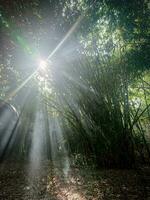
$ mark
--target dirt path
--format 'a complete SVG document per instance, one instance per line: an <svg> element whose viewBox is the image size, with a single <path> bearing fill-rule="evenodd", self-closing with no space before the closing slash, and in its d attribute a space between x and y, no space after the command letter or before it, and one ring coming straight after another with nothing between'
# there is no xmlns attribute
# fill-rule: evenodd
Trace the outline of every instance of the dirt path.
<svg viewBox="0 0 150 200"><path fill-rule="evenodd" d="M67 177L65 177L61 169L55 167L55 171L50 163L43 163L41 167L34 170L30 169L29 165L16 163L7 163L0 166L0 200L33 200L31 199L40 200L120 200L142 200L146 199L150 200L150 186L149 182L150 178L150 170L146 168L138 173L133 170L99 170L87 168L75 168L70 169Z"/></svg>

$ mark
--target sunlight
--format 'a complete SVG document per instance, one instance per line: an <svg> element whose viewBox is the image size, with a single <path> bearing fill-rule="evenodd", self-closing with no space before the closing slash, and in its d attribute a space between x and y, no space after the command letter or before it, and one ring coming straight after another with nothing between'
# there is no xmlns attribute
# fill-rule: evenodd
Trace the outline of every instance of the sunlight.
<svg viewBox="0 0 150 200"><path fill-rule="evenodd" d="M76 199L81 200L85 200L85 198L83 194L82 193L80 194L77 190L76 188L72 189L69 188L69 190L66 188L60 188L57 195L58 200L65 200L67 196L67 200L72 200Z"/></svg>
<svg viewBox="0 0 150 200"><path fill-rule="evenodd" d="M45 1L33 0L29 1L7 0L2 0L0 4L0 109L0 199L46 200L51 199L55 200L118 199L150 199L149 191L150 169L149 165L150 155L150 137L149 133L150 125L150 82L149 55L147 50L149 46L149 28L148 17L150 5L147 0L143 1L138 0L130 1L103 1L93 0Z"/></svg>
<svg viewBox="0 0 150 200"><path fill-rule="evenodd" d="M14 136L17 126L18 122L18 118L19 116L15 108L11 105L5 102L0 100L0 161L4 157L6 153L9 153L9 149L10 151L12 145L14 141Z"/></svg>
<svg viewBox="0 0 150 200"><path fill-rule="evenodd" d="M50 65L49 64L48 62L43 59L39 59L38 63L37 74L37 78L39 82L38 83L41 88L42 85L42 89L44 87L45 89L46 84L46 80L48 77L48 73L49 69L48 69ZM43 84L44 82L44 86Z"/></svg>
<svg viewBox="0 0 150 200"><path fill-rule="evenodd" d="M20 85L7 96L6 96L5 100L6 102L16 96L17 93L31 80L37 72L37 70L35 71L26 79L20 84L22 85Z"/></svg>
<svg viewBox="0 0 150 200"><path fill-rule="evenodd" d="M82 16L79 16L77 20L69 30L64 37L56 47L49 55L47 58L47 60L48 62L51 58L58 50L70 36L75 30L78 26L82 20L84 16L85 15L80 15Z"/></svg>
<svg viewBox="0 0 150 200"><path fill-rule="evenodd" d="M61 128L59 119L55 116L51 117L51 121L50 119L49 122L50 137L51 149L51 153L53 165L56 167L58 165L60 168L60 165L65 179L67 180L68 175L70 167L69 159L67 150L65 146L63 132Z"/></svg>
<svg viewBox="0 0 150 200"><path fill-rule="evenodd" d="M46 61L41 59L39 62L39 69L45 71L47 67L47 62Z"/></svg>
<svg viewBox="0 0 150 200"><path fill-rule="evenodd" d="M7 100L11 99L12 97L16 96L17 93L27 84L29 80L33 78L34 74L35 75L38 71L40 75L42 77L39 78L41 79L40 82L44 81L43 80L43 78L40 78L43 77L44 77L46 73L45 74L46 70L46 69L49 63L51 64L51 60L50 60L51 58L58 50L62 45L74 31L80 23L82 20L84 16L85 15L81 15L73 25L70 29L65 36L56 47L49 55L46 60L40 59L38 62L38 67L24 82L9 95L6 99ZM21 37L17 37L17 39L19 38ZM29 49L29 48L30 47L26 48ZM32 55L32 52L31 53Z"/></svg>

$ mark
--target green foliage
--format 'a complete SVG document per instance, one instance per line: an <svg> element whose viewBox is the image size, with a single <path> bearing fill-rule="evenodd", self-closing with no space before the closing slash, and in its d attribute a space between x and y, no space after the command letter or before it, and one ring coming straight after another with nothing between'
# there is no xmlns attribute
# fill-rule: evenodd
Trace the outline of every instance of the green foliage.
<svg viewBox="0 0 150 200"><path fill-rule="evenodd" d="M135 2L126 2L125 6L119 3L106 1L105 4L101 4L95 12L95 14L90 9L86 12L92 12L91 18L89 22L89 15L86 16L87 23L80 26L85 30L86 25L90 27L86 33L81 28L77 35L80 40L81 48L79 49L80 55L73 61L65 60L61 68L56 65L52 71L52 80L50 86L55 92L55 99L47 97L49 105L53 106L61 117L63 123L70 127L69 130L72 134L68 134L68 130L64 129L65 136L71 153L81 153L87 156L91 154L95 155L96 162L100 165L117 166L125 167L134 165L134 151L137 141L137 136L142 139L147 147L147 153L149 153L149 148L147 145L143 131L144 123L140 121L145 117L146 123L149 123L149 105L147 95L145 100L145 89L141 87L141 92L135 92L134 85L137 87L142 84L141 77L145 76L142 72L149 68L149 61L147 43L148 32L147 31L148 25L146 22L144 34L140 31L143 23L145 23L145 16L147 16L147 4L143 3L145 15L140 15L143 11L138 7L139 3L135 6ZM84 10L87 4L82 2L80 5L72 4L66 6L71 12L72 8L77 6L78 10ZM102 17L96 19L94 14ZM137 17L141 17L139 21Z"/></svg>
<svg viewBox="0 0 150 200"><path fill-rule="evenodd" d="M45 115L45 126L48 127L48 119L59 119L60 125L64 135L64 143L70 154L80 155L82 154L81 158L87 158L91 157L99 166L109 166L130 167L135 164L135 152L138 151L142 154L138 146L139 140L144 146L146 155L150 156L147 132L150 118L149 76L149 56L150 52L149 43L149 5L147 1L138 0L128 1L121 0L116 1L112 0L97 1L82 0L74 1L76 0L40 1L36 0L29 3L14 1L10 4L3 3L0 8L2 14L0 15L3 39L4 45L0 49L0 56L4 58L3 62L0 66L0 78L2 86L0 92L1 97L5 95L14 88L20 85L20 80L23 80L35 70L37 63L34 59L37 59L41 53L47 56L49 52L52 52L66 34L71 33L63 48L61 47L52 58L52 63L44 76L40 71L34 80L45 103L44 111ZM25 108L22 125L23 138L21 136L21 141L22 152L28 152L28 146L26 136L30 121L26 118L30 117L33 123L36 110L33 101L28 104L32 107ZM77 19L82 19L73 33L69 31L73 24L77 22ZM46 131L47 145L50 145L49 131L47 127ZM17 13L12 11L17 7ZM50 150L47 147L47 154ZM23 145L27 143L27 148ZM30 65L34 65L32 69Z"/></svg>

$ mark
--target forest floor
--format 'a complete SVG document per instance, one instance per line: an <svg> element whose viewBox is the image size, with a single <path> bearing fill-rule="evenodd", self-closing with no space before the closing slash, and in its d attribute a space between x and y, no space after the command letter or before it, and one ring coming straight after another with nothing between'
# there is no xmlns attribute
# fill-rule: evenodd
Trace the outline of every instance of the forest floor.
<svg viewBox="0 0 150 200"><path fill-rule="evenodd" d="M27 164L11 162L8 162L0 165L0 200L54 200L120 200L142 200L146 199L150 200L150 169L147 167L143 168L137 172L138 171L132 170L119 170L115 169L109 170L100 170L88 167L73 167L68 171L68 176L64 176L62 170L58 167L53 167L49 162L42 163L42 165L34 170Z"/></svg>

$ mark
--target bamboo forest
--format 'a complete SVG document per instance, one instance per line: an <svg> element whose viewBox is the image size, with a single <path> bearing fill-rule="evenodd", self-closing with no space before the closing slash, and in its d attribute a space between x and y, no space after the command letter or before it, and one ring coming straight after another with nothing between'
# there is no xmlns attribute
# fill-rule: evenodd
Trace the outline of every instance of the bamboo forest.
<svg viewBox="0 0 150 200"><path fill-rule="evenodd" d="M150 200L150 2L146 0L0 0L0 200Z"/></svg>

